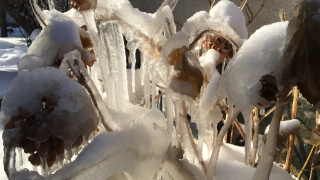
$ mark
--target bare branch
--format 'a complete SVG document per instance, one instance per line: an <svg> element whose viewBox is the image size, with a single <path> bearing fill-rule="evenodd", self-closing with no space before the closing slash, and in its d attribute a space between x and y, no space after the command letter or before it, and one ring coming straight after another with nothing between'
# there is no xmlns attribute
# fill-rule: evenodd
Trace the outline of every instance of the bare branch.
<svg viewBox="0 0 320 180"><path fill-rule="evenodd" d="M251 22L252 24L252 22L257 16L260 12L264 6L266 0L263 0L263 1L259 9L255 14L256 15L252 16L252 19L247 22L246 26L248 26Z"/></svg>

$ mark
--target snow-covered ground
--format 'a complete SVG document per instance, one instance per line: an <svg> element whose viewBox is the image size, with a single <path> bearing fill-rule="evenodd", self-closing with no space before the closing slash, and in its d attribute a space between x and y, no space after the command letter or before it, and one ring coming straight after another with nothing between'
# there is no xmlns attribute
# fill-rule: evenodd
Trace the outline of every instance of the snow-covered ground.
<svg viewBox="0 0 320 180"><path fill-rule="evenodd" d="M0 100L1 100L6 90L11 84L13 80L17 75L17 63L21 57L25 55L28 48L24 39L20 37L9 37L5 38L0 38ZM17 152L18 157L16 164L18 169L27 168L32 170L32 165L28 162L28 156L23 154L23 160L21 160L18 150ZM3 130L1 128L0 133L0 159L3 159L3 145L2 134ZM3 163L0 163L0 179L3 180L8 179L3 169ZM18 34L16 29L12 35L15 36L21 36L20 31ZM22 161L24 165L19 165ZM1 111L1 105L0 108Z"/></svg>
<svg viewBox="0 0 320 180"><path fill-rule="evenodd" d="M25 55L27 50L27 46L24 39L20 37L9 37L7 38L0 38L0 99L2 99L6 89L9 87L12 81L17 74L17 63L20 58Z"/></svg>

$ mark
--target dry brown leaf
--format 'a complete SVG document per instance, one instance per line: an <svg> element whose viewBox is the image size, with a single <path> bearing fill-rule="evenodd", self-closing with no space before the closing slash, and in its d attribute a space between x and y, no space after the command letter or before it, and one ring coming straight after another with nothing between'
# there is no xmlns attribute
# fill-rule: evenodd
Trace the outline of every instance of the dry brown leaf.
<svg viewBox="0 0 320 180"><path fill-rule="evenodd" d="M196 62L192 62L192 64L186 55L187 51L185 51L182 49L174 49L169 55L169 64L173 66L174 66L175 73L173 77L169 86L174 92L182 94L182 95L186 95L194 99L195 99L199 96L202 84L203 84L203 76L202 72L199 68L200 66L198 61ZM197 63L198 65L193 64L193 63ZM193 88L188 88L188 87L192 87Z"/></svg>

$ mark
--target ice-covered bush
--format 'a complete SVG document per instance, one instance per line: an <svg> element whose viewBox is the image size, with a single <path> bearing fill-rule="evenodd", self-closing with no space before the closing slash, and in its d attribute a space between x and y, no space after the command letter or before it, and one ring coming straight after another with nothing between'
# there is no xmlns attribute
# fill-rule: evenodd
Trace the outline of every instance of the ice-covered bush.
<svg viewBox="0 0 320 180"><path fill-rule="evenodd" d="M245 18L240 8L228 0L221 0L209 12L203 11L196 13L185 22L180 31L177 32L172 12L178 0L165 0L155 13L144 13L133 7L129 0L71 0L72 10L63 14L55 10L51 0L50 11L41 11L34 0L30 0L36 16L43 29L18 64L19 74L4 96L0 119L4 129L3 135L5 156L4 165L8 177L20 179L24 176L51 179L215 179L222 178L221 165L232 164L231 160L218 160L219 154L225 142L224 138L232 124L236 125L246 143L244 157L232 157L250 174L242 174L243 178L249 179L253 177L254 167L258 162L259 171L267 169L263 179L268 179L273 163L262 156L262 164L255 159L258 147L257 111L277 102L277 106L286 99L290 87L285 86L278 90L276 76L280 69L276 67L281 65L288 22L278 22L261 28L249 37L245 24ZM16 171L15 166L15 148L23 148L25 152L31 154L28 159L35 167L39 166L43 169L40 175L30 170ZM279 118L275 118L268 134L268 142L274 143L279 130L276 126ZM140 51L141 68L136 69L136 50ZM237 119L239 112L244 116L245 126L243 130ZM274 165L272 178L283 172ZM266 143L267 154L272 154L275 147ZM218 122L224 122L222 128L218 129ZM252 135L252 121L256 125ZM282 178L290 178L289 174L283 174ZM90 136L97 136L91 143ZM299 127L295 120L295 128ZM197 125L191 125L190 120ZM127 65L132 69L126 70ZM252 140L254 145L251 149Z"/></svg>

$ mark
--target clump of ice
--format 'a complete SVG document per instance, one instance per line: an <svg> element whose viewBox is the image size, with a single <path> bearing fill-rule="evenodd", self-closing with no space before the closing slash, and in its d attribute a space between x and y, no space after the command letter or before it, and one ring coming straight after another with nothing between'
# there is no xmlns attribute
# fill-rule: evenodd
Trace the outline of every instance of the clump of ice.
<svg viewBox="0 0 320 180"><path fill-rule="evenodd" d="M45 121L42 127L52 134L62 139L64 139L66 144L72 145L79 136L80 134L88 137L95 128L98 122L97 114L94 109L89 96L85 90L80 84L64 75L57 69L49 67L47 68L41 68L28 72L24 71L18 74L18 75L14 80L11 86L7 91L3 99L1 106L1 112L3 115L1 121L1 125L4 126L8 121L10 117L19 115L21 110L26 111L30 114L37 115L43 107L43 98L49 99L56 104L53 110L45 116Z"/></svg>
<svg viewBox="0 0 320 180"><path fill-rule="evenodd" d="M222 19L229 24L234 31L243 39L247 39L248 37L248 33L245 20L245 17L239 7L234 4L235 3L228 1L230 0L220 0L209 12L210 16L212 16L214 18L220 18Z"/></svg>
<svg viewBox="0 0 320 180"><path fill-rule="evenodd" d="M79 31L79 27L67 16L57 11L47 11L48 24L40 33L33 43L32 43L27 52L28 55L36 55L43 59L43 66L48 66L52 64L55 60L60 58L64 56L64 54L77 48L82 48L82 45L80 39Z"/></svg>

